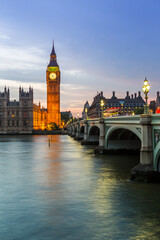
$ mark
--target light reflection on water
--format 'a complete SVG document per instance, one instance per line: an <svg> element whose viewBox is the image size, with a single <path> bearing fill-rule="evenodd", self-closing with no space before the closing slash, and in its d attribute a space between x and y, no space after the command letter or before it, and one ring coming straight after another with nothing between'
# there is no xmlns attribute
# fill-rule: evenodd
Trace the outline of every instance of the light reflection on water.
<svg viewBox="0 0 160 240"><path fill-rule="evenodd" d="M0 137L0 239L7 240L13 239L18 240L37 240L48 240L52 239L59 240L79 240L83 239L87 240L116 239L159 239L160 233L159 227L160 223L159 213L160 211L160 185L144 184L132 183L126 180L130 178L130 169L139 162L139 157L131 156L95 156L92 148L82 146L77 142L67 136L24 136L18 137L14 136ZM50 137L50 148L48 139Z"/></svg>

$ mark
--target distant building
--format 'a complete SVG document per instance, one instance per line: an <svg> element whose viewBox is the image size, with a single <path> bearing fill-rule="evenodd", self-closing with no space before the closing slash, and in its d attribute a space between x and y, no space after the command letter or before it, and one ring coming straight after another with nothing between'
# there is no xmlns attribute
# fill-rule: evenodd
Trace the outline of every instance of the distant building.
<svg viewBox="0 0 160 240"><path fill-rule="evenodd" d="M156 102L155 106L156 108L160 106L160 95L158 90L157 95Z"/></svg>
<svg viewBox="0 0 160 240"><path fill-rule="evenodd" d="M87 100L85 104L84 103L84 108L82 114L82 119L87 119L88 115L88 113L90 106Z"/></svg>
<svg viewBox="0 0 160 240"><path fill-rule="evenodd" d="M149 108L154 112L152 113L156 113L158 109L158 113L159 113L160 107L160 95L158 90L156 100L150 101L150 103Z"/></svg>
<svg viewBox="0 0 160 240"><path fill-rule="evenodd" d="M4 134L9 133L19 134L32 133L33 127L33 89L29 87L29 92L24 92L23 88L19 88L19 101L13 100L15 101L10 101L10 93L9 89L7 90L5 86L4 92L0 92L0 134Z"/></svg>
<svg viewBox="0 0 160 240"><path fill-rule="evenodd" d="M127 115L132 113L134 109L139 108L143 108L145 103L145 102L141 96L141 92L139 90L138 95L135 92L134 97L132 93L130 98L129 91L126 92L126 97L124 98L117 98L114 91L111 98L106 98L103 96L103 92L101 91L99 94L98 92L96 96L95 96L91 105L88 109L88 117L91 118L96 118L100 117L101 112L101 108L100 103L102 99L104 101L104 105L103 110L105 112L109 111L117 107L119 114L124 115L128 114ZM84 110L83 110L82 115L83 117L83 114ZM85 104L84 107L85 109Z"/></svg>
<svg viewBox="0 0 160 240"><path fill-rule="evenodd" d="M139 108L143 108L145 103L145 102L141 96L141 92L139 91L137 97L137 93L131 94L131 96L130 98L129 91L126 92L126 97L124 98L119 98L119 99L115 96L115 92L113 92L111 99L106 99L106 108L104 109L112 108L117 107L115 108L119 107L119 113L123 115L130 114L135 110L133 109Z"/></svg>
<svg viewBox="0 0 160 240"><path fill-rule="evenodd" d="M54 47L54 43L52 49L50 56L50 61L47 67L46 74L47 92L47 104L48 120L48 124L54 123L58 126L62 125L61 124L60 107L60 71L59 66L57 62L57 59Z"/></svg>
<svg viewBox="0 0 160 240"><path fill-rule="evenodd" d="M99 94L98 92L96 96L95 96L91 105L88 109L87 116L90 118L96 118L100 117L100 102L103 98L104 101L106 101L105 96L104 98L102 90Z"/></svg>
<svg viewBox="0 0 160 240"><path fill-rule="evenodd" d="M50 61L47 67L46 73L47 95L47 109L43 108L39 102L39 105L33 104L33 90L31 87L27 93L20 86L19 91L19 101L13 100L15 101L10 101L10 91L5 86L4 92L0 92L0 134L27 134L25 133L31 134L35 130L41 130L48 129L49 125L53 125L54 124L59 127L61 126L60 103L60 72L58 64L57 65L56 54L54 48L54 43L52 49L50 56Z"/></svg>
<svg viewBox="0 0 160 240"><path fill-rule="evenodd" d="M61 121L63 126L73 117L71 112L69 111L64 111L66 112L61 112Z"/></svg>
<svg viewBox="0 0 160 240"><path fill-rule="evenodd" d="M154 100L152 101L150 101L149 109L151 109L154 114L156 111L156 101Z"/></svg>

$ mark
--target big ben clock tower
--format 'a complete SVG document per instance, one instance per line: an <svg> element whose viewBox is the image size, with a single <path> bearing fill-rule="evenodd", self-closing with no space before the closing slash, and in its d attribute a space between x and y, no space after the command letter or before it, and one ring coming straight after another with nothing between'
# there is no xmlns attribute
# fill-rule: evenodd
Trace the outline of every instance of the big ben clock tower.
<svg viewBox="0 0 160 240"><path fill-rule="evenodd" d="M57 64L56 55L54 48L54 42L53 44L52 51L50 55L50 61L47 67L46 73L47 91L47 102L48 120L48 124L53 123L54 123L58 126L60 126L61 122L60 113L60 74L59 65Z"/></svg>

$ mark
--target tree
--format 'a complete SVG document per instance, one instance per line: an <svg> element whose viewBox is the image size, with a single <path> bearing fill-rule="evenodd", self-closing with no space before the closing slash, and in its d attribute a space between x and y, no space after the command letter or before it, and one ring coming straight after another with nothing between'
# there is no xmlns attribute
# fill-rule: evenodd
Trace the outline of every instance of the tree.
<svg viewBox="0 0 160 240"><path fill-rule="evenodd" d="M133 111L135 115L139 115L144 113L144 108L135 108Z"/></svg>
<svg viewBox="0 0 160 240"><path fill-rule="evenodd" d="M58 129L60 128L56 125L57 124L53 122L49 124L48 123L47 130L49 131L56 130L54 129Z"/></svg>

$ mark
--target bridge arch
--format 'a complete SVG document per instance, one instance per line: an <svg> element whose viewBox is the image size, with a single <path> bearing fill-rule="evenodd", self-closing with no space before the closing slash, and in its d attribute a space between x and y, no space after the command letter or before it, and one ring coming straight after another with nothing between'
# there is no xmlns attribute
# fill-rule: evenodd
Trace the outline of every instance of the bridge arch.
<svg viewBox="0 0 160 240"><path fill-rule="evenodd" d="M116 126L118 127L111 127L108 131L105 137L105 148L108 149L131 149L140 150L141 146L141 134L137 129L125 127L120 127Z"/></svg>
<svg viewBox="0 0 160 240"><path fill-rule="evenodd" d="M85 125L81 126L80 127L79 137L83 139L84 137L84 126Z"/></svg>
<svg viewBox="0 0 160 240"><path fill-rule="evenodd" d="M160 172L160 150L159 150L155 160L155 170L159 172Z"/></svg>
<svg viewBox="0 0 160 240"><path fill-rule="evenodd" d="M95 126L91 126L88 131L88 135L89 141L99 142L100 130L98 126L94 125Z"/></svg>

